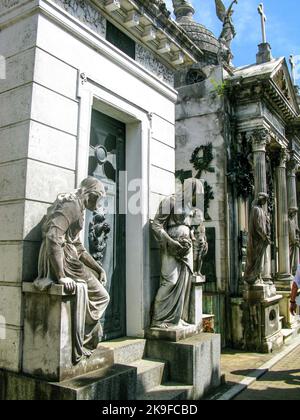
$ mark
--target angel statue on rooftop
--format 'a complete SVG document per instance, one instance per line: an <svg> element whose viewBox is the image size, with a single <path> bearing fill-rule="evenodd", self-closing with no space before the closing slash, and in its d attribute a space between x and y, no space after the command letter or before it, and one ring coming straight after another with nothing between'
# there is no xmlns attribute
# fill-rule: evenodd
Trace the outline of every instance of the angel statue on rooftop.
<svg viewBox="0 0 300 420"><path fill-rule="evenodd" d="M234 12L233 8L234 4L238 4L238 0L233 0L228 9L226 11L226 8L222 1L223 0L215 0L216 8L216 12L218 17L223 24L223 28L219 40L221 44L221 48L223 51L223 56L227 64L231 64L231 59L232 61L233 56L231 52L231 43L236 35L236 33L232 18Z"/></svg>

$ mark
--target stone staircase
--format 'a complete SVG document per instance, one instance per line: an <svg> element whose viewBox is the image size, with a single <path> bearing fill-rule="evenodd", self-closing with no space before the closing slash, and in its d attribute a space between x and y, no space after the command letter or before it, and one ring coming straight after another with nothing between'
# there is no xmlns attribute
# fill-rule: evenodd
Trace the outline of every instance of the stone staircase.
<svg viewBox="0 0 300 420"><path fill-rule="evenodd" d="M101 343L104 347L113 349L114 353L115 363L119 365L135 368L137 373L136 386L136 400L187 400L192 398L193 386L169 381L169 366L168 362L160 360L145 357L146 345L146 340L142 339L134 339L126 338L114 340L109 342Z"/></svg>

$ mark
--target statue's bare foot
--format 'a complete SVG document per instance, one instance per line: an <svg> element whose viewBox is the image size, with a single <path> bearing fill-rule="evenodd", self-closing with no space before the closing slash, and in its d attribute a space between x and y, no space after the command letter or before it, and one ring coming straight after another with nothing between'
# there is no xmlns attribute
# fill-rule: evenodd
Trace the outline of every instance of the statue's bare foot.
<svg viewBox="0 0 300 420"><path fill-rule="evenodd" d="M185 327L187 327L191 325L189 324L183 320L181 319L179 322L178 326Z"/></svg>
<svg viewBox="0 0 300 420"><path fill-rule="evenodd" d="M170 324L166 323L162 323L160 324L154 324L153 323L152 328L157 328L168 329L170 326Z"/></svg>

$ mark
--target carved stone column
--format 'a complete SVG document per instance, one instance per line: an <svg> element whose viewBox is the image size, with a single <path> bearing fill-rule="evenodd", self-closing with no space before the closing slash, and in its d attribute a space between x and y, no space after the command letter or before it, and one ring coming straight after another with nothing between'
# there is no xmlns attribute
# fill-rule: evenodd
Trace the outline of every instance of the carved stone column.
<svg viewBox="0 0 300 420"><path fill-rule="evenodd" d="M279 250L278 267L278 273L277 278L280 282L280 289L290 288L290 282L291 278L290 267L289 244L288 210L287 186L286 169L286 165L288 158L288 153L286 149L281 149L279 157L279 163L276 169L277 197L277 214L278 218L277 222L278 226L278 246Z"/></svg>
<svg viewBox="0 0 300 420"><path fill-rule="evenodd" d="M261 192L267 193L266 162L266 147L270 140L270 136L267 129L261 128L263 129L258 129L248 134L248 138L252 143L253 158L254 168L255 190L255 196ZM271 278L271 250L270 245L266 251L264 266L263 278L269 282Z"/></svg>

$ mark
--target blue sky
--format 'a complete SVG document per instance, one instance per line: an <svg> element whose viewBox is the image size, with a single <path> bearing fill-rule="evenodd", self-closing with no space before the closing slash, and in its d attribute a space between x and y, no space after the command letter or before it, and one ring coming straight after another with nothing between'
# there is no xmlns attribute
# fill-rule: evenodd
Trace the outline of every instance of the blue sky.
<svg viewBox="0 0 300 420"><path fill-rule="evenodd" d="M298 56L299 66L297 73L297 81L300 85L300 27L299 23L300 15L300 0L263 0L264 6L267 17L267 40L271 44L273 56L278 57L284 56L288 59L290 54ZM233 18L237 32L237 35L232 44L235 66L241 66L254 63L256 58L257 46L261 41L262 37L261 32L261 21L257 9L260 0L239 0L237 5L235 5L235 12ZM218 37L222 28L222 23L218 20L215 10L215 0L191 0L196 10L195 20L203 24L209 29ZM230 4L232 0L223 0L226 7ZM171 10L172 0L167 0L166 2Z"/></svg>

